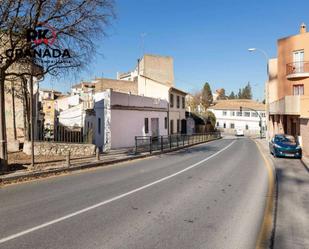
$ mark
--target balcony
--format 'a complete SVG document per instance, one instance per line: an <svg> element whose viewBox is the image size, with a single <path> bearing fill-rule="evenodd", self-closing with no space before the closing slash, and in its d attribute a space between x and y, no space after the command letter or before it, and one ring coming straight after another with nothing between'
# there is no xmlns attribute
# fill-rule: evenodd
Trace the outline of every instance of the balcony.
<svg viewBox="0 0 309 249"><path fill-rule="evenodd" d="M297 80L307 78L309 77L309 62L303 61L299 62L296 62L290 63L286 65L286 75L287 79L292 80Z"/></svg>
<svg viewBox="0 0 309 249"><path fill-rule="evenodd" d="M271 114L292 115L299 115L304 118L309 118L309 96L300 95L296 95L294 96L286 96L274 102L270 103L269 104L269 113Z"/></svg>

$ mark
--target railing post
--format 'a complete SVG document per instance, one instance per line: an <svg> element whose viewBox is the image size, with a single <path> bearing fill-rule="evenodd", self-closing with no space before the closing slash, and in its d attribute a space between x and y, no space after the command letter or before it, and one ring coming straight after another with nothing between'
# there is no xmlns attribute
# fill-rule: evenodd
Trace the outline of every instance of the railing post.
<svg viewBox="0 0 309 249"><path fill-rule="evenodd" d="M152 137L150 135L149 139L150 138L149 151L151 155L152 153Z"/></svg>
<svg viewBox="0 0 309 249"><path fill-rule="evenodd" d="M172 135L169 135L169 139L170 149L172 148Z"/></svg>
<svg viewBox="0 0 309 249"><path fill-rule="evenodd" d="M66 163L67 167L70 167L71 166L70 161L70 151L68 151L66 158Z"/></svg>
<svg viewBox="0 0 309 249"><path fill-rule="evenodd" d="M162 135L160 139L161 141L161 150L163 153L163 137Z"/></svg>
<svg viewBox="0 0 309 249"><path fill-rule="evenodd" d="M137 136L135 136L135 154L137 154Z"/></svg>
<svg viewBox="0 0 309 249"><path fill-rule="evenodd" d="M185 144L185 135L182 135L183 141L183 148Z"/></svg>
<svg viewBox="0 0 309 249"><path fill-rule="evenodd" d="M96 149L96 160L99 161L100 161L100 151L98 147Z"/></svg>
<svg viewBox="0 0 309 249"><path fill-rule="evenodd" d="M177 149L179 146L179 140L178 142L179 138L179 135L177 133L176 138Z"/></svg>

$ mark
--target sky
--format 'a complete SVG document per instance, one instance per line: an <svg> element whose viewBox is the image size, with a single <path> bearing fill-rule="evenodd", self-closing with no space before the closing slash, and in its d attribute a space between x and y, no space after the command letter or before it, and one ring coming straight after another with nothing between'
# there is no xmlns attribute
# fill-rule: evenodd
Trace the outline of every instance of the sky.
<svg viewBox="0 0 309 249"><path fill-rule="evenodd" d="M89 69L73 77L55 80L48 77L42 82L42 87L60 90L64 92L69 91L70 86L82 80L86 81L98 77L116 78L117 72L126 72L134 69L138 59L143 53L170 56L174 58L174 70L176 87L192 93L200 90L205 82L209 82L213 91L219 88L225 88L227 95L232 91L236 92L250 81L253 91L253 97L260 100L264 100L264 85L267 78L267 61L264 55L258 52L248 52L248 48L254 47L264 50L270 58L276 57L277 52L276 43L279 38L297 34L301 23L305 21L309 26L309 0L303 0L212 0L192 0L188 1L178 0L116 0L115 8L117 17L107 31L108 37L97 42L97 54L89 64Z"/></svg>

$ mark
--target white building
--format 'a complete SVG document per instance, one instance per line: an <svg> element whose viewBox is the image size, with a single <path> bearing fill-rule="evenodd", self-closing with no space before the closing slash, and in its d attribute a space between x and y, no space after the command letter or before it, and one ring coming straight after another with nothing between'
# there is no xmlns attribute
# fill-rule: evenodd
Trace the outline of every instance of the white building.
<svg viewBox="0 0 309 249"><path fill-rule="evenodd" d="M216 117L216 127L220 130L229 133L234 134L235 129L243 129L245 135L258 135L260 132L260 116L262 119L262 130L265 131L266 127L266 116L265 105L261 103L252 100L240 99L234 99L232 100L221 100L216 102L214 106L211 106L208 110L213 112ZM242 107L242 112L240 111L240 107Z"/></svg>
<svg viewBox="0 0 309 249"><path fill-rule="evenodd" d="M117 74L117 80L132 81L137 82L137 94L141 96L145 96L164 100L169 102L168 121L168 130L169 134L182 133L186 133L185 101L185 97L187 93L175 87L173 58L168 56L160 56L145 54L141 60L138 60L137 67L131 72Z"/></svg>
<svg viewBox="0 0 309 249"><path fill-rule="evenodd" d="M59 113L66 110L70 108L78 105L82 102L80 96L78 95L68 95L66 96L62 96L55 100L55 110Z"/></svg>
<svg viewBox="0 0 309 249"><path fill-rule="evenodd" d="M96 115L95 127L95 143L97 146L105 151L110 149L131 147L135 145L135 136L159 136L168 134L167 126L168 102L165 100L117 92L115 92L110 89L95 94L94 98L95 98L94 110Z"/></svg>

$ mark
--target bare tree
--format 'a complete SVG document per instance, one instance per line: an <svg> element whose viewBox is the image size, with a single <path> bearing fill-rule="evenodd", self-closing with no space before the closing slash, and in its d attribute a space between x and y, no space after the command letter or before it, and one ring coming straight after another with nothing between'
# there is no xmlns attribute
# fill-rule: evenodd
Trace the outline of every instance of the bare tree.
<svg viewBox="0 0 309 249"><path fill-rule="evenodd" d="M5 81L11 77L31 77L41 77L47 73L56 76L60 76L64 73L67 74L68 70L79 71L86 66L94 55L97 47L96 42L106 35L106 28L114 17L114 0L0 0L0 158L2 168L6 167L7 161L5 114L4 87ZM47 34L40 31L40 27L48 27L49 31Z"/></svg>

